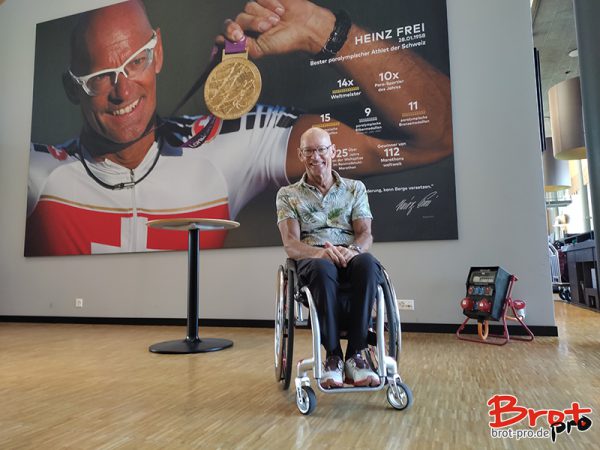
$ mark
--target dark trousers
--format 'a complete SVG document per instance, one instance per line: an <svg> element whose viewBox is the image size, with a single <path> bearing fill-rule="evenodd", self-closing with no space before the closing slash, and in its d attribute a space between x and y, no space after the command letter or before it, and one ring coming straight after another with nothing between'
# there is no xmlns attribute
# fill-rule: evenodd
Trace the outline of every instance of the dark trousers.
<svg viewBox="0 0 600 450"><path fill-rule="evenodd" d="M351 259L346 268L339 268L330 261L322 258L311 258L299 260L297 264L298 277L302 285L308 286L314 299L318 314L320 323L322 343L328 355L335 354L342 356L340 344L340 327L346 326L348 333L347 357L367 347L367 337L372 308L377 292L377 287L382 280L381 267L377 259L369 253L362 253ZM340 285L348 291L338 298L338 294Z"/></svg>

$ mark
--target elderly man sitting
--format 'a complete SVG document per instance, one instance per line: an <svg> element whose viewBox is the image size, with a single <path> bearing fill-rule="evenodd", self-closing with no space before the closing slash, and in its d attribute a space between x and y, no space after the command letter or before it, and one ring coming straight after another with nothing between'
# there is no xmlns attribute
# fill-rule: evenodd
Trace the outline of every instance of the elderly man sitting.
<svg viewBox="0 0 600 450"><path fill-rule="evenodd" d="M278 225L287 255L296 260L299 280L312 291L318 313L326 355L321 385L326 388L338 388L343 386L344 381L355 386L377 386L380 382L379 378L361 354L367 346L367 335L371 311L381 276L380 264L368 251L372 243L371 226L372 217L364 184L360 181L343 178L332 169L332 161L335 155L335 147L326 131L319 128L311 128L301 135L298 155L305 168L305 173L297 183L281 188L277 196ZM338 299L338 285L347 281L351 287L348 311L348 341L345 362L340 344L339 327L343 308Z"/></svg>

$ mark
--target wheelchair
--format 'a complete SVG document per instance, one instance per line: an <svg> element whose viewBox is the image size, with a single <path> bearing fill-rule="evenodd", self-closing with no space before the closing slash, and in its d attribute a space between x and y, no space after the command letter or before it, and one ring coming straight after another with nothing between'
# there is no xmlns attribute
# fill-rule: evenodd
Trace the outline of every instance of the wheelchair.
<svg viewBox="0 0 600 450"><path fill-rule="evenodd" d="M287 390L290 385L293 362L294 334L295 327L310 327L312 332L312 357L299 360L297 364L297 374L294 381L296 393L296 405L302 414L309 415L316 409L317 400L306 371L312 370L318 389L327 394L366 391L379 391L387 384L387 400L395 410L404 410L413 403L413 396L409 387L403 383L398 371L401 343L400 315L393 286L386 271L382 268L384 282L379 285L377 297L374 303L368 337L368 350L365 355L382 382L377 386L369 387L346 387L335 389L325 389L320 384L322 365L320 326L315 303L308 287L300 285L297 274L296 261L288 258L284 265L280 265L277 272L276 287L276 303L274 340L275 374L276 381L281 384L282 390ZM343 296L348 288L342 285L338 294ZM342 329L341 338L345 337ZM308 312L305 318L305 308Z"/></svg>

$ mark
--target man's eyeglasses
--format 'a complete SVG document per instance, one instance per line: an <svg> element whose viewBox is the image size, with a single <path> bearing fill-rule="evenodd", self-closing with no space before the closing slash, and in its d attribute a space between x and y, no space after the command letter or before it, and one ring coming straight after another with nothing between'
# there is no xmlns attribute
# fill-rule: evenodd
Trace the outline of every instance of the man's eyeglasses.
<svg viewBox="0 0 600 450"><path fill-rule="evenodd" d="M70 69L68 71L73 80L78 83L89 96L95 96L109 92L117 82L119 74L123 74L126 78L134 79L142 74L151 64L153 60L153 51L158 41L157 33L154 30L152 37L149 42L139 49L120 66L115 68L102 70L88 75L80 76L74 75Z"/></svg>
<svg viewBox="0 0 600 450"><path fill-rule="evenodd" d="M312 154L316 152L319 156L322 156L326 154L329 149L334 145L332 144L331 144L327 146L321 146L314 148L309 148L307 147L303 148L299 148L299 150L303 156L308 157L312 156Z"/></svg>

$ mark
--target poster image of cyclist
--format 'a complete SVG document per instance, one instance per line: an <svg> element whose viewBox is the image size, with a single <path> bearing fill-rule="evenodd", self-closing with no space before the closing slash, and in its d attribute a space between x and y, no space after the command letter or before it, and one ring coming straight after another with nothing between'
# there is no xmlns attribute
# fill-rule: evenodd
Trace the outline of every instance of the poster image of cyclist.
<svg viewBox="0 0 600 450"><path fill-rule="evenodd" d="M234 232L206 232L200 244L203 249L281 245L275 214L275 194L280 187L299 180L304 170L298 159L299 135L312 126L327 130L337 149L332 168L343 177L360 179L366 186L373 215L373 235L376 242L457 239L457 229L447 23L445 0L374 0L366 9L360 0L281 0L277 2L132 0L37 24L25 249L25 256L43 256L181 250L187 250L186 233L148 228L147 222L155 219L204 217L237 220L242 226ZM202 81L228 58L238 58L255 64L261 85L245 82L236 70L219 74L224 97L236 104L254 93L258 101L234 118L214 111L216 100L209 101Z"/></svg>

